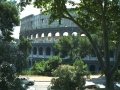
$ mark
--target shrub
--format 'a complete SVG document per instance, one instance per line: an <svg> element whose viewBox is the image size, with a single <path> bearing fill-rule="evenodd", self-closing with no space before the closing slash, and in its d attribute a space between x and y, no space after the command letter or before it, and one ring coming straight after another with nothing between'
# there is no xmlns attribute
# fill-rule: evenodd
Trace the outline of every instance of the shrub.
<svg viewBox="0 0 120 90"><path fill-rule="evenodd" d="M13 64L10 64L6 62L5 62L1 64L0 67L0 90L25 90L22 86L22 85L19 79L17 78L16 73L16 69Z"/></svg>
<svg viewBox="0 0 120 90"><path fill-rule="evenodd" d="M34 65L32 69L31 73L37 75L44 75L51 76L52 75L51 72L53 71L61 64L62 60L61 58L57 56L52 56L54 57L51 57L47 60L43 60L36 63ZM26 73L24 70L23 74L25 72ZM29 72L28 71L28 73L29 73Z"/></svg>
<svg viewBox="0 0 120 90"><path fill-rule="evenodd" d="M76 60L73 65L75 67L75 71L76 71L74 79L77 85L77 87L78 89L76 90L83 90L84 84L85 86L85 81L84 76L88 76L90 74L87 67L87 64L83 64L85 63L81 60Z"/></svg>
<svg viewBox="0 0 120 90"><path fill-rule="evenodd" d="M44 75L46 62L45 61L42 61L35 63L32 69L33 73L37 75Z"/></svg>
<svg viewBox="0 0 120 90"><path fill-rule="evenodd" d="M46 75L49 75L47 76L52 75L51 72L55 70L62 62L62 59L58 56L52 56L54 57L50 57L48 60L47 62L46 60L45 71Z"/></svg>
<svg viewBox="0 0 120 90"><path fill-rule="evenodd" d="M88 70L87 64L86 64L80 59L81 60L78 59L74 61L76 62L73 63L73 65L75 68L77 72L78 73L83 76L85 75L89 75L90 73Z"/></svg>
<svg viewBox="0 0 120 90"><path fill-rule="evenodd" d="M57 78L52 79L51 84L52 82L52 88L55 90L84 90L85 80L84 76L87 75L88 75L87 65L84 64L82 60L76 60L74 64L72 65L74 66L66 65L62 65L57 68L53 73L54 76L59 77Z"/></svg>
<svg viewBox="0 0 120 90"><path fill-rule="evenodd" d="M54 79L56 78L52 79L51 84L52 82L52 88L55 90L75 90L75 85L76 85L73 78L74 78L75 74L75 68L73 66L67 65L62 65L60 66L53 72L54 76L59 77L59 78Z"/></svg>
<svg viewBox="0 0 120 90"><path fill-rule="evenodd" d="M24 70L19 74L24 75L34 75L34 71L30 70Z"/></svg>

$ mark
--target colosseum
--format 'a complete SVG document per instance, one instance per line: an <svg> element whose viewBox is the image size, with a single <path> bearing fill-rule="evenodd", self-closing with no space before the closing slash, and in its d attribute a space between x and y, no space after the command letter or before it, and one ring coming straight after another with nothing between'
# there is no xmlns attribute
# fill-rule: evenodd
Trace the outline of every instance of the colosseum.
<svg viewBox="0 0 120 90"><path fill-rule="evenodd" d="M56 42L58 41L60 37L64 36L73 35L82 34L80 28L79 28L71 21L66 19L62 19L61 22L61 24L60 25L58 20L57 22L57 20L52 23L53 24L48 24L49 22L49 15L46 15L41 14L37 15L30 15L26 17L21 19L21 22L20 35L30 39L32 40L32 47L31 52L29 56L30 63L32 66L32 62L33 63L37 60L41 58L47 58L54 55L54 51L53 46L54 43L58 43ZM96 57L91 57L93 56L86 55L86 57L82 59L88 64L89 69L92 71L98 71L100 70L100 66L99 65Z"/></svg>

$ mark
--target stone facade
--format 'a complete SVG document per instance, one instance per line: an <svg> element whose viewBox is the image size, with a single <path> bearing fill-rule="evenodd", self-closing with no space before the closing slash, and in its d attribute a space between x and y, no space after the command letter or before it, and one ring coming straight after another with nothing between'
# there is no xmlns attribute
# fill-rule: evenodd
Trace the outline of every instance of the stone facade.
<svg viewBox="0 0 120 90"><path fill-rule="evenodd" d="M40 14L35 16L34 15L30 15L22 19L21 20L21 24L20 35L21 35L32 40L32 48L31 53L29 57L29 58L34 59L39 58L37 59L42 58L48 58L50 56L54 55L53 44L56 43L61 36L75 35L79 33L81 33L79 28L71 21L66 19L62 19L61 24L58 23L60 22L56 20L56 21L51 24L47 24L49 23L49 15L44 15Z"/></svg>
<svg viewBox="0 0 120 90"><path fill-rule="evenodd" d="M30 56L29 54L30 64L31 64L37 60L38 59L43 58L47 58L54 55L54 51L53 46L54 43L58 43L56 42L58 41L60 37L64 36L73 35L82 34L81 30L71 21L66 19L62 19L61 23L60 25L58 20L57 22L57 20L52 23L53 24L48 24L49 22L49 15L44 15L40 14L38 15L30 15L22 19L21 20L21 24L20 35L21 35L32 40L32 48ZM92 57L88 55L83 59L88 65L90 70L93 71L99 71L100 69L98 62L96 57ZM110 59L113 60L113 58Z"/></svg>

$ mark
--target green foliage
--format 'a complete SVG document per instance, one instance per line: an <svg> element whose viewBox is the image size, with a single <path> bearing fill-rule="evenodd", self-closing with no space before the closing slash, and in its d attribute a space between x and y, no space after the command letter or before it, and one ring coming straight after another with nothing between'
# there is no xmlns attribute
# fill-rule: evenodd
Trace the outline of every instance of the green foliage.
<svg viewBox="0 0 120 90"><path fill-rule="evenodd" d="M25 55L26 58L29 54L30 52L30 50L32 47L32 46L29 39L24 38L26 37L20 36L20 42L18 46L20 51L22 51Z"/></svg>
<svg viewBox="0 0 120 90"><path fill-rule="evenodd" d="M84 90L85 80L84 76L88 74L87 70L87 66L80 60L81 61L76 61L73 66L67 65L62 65L57 68L53 73L54 76L59 77L57 78L52 79L52 88L55 90Z"/></svg>
<svg viewBox="0 0 120 90"><path fill-rule="evenodd" d="M67 56L70 51L72 47L72 39L69 35L68 37L64 37L60 38L58 43L54 46L56 50L59 50L57 51L61 53L61 57L63 57Z"/></svg>
<svg viewBox="0 0 120 90"><path fill-rule="evenodd" d="M32 69L33 74L38 75L44 75L51 76L52 75L51 72L55 70L62 62L62 59L61 58L57 56L52 56L54 57L51 57L47 60L46 61L44 60L40 61L35 63Z"/></svg>
<svg viewBox="0 0 120 90"><path fill-rule="evenodd" d="M58 77L56 80L54 77L54 80L53 78L51 82L53 86L51 87L55 90L75 90L75 84L73 80L73 77L75 73L75 68L72 66L66 65L62 65L58 67L53 73L56 77Z"/></svg>
<svg viewBox="0 0 120 90"><path fill-rule="evenodd" d="M4 41L0 41L0 64L4 61L14 64L16 63L17 59L17 53L18 55L17 50L18 52L17 46L13 43L11 41L11 43Z"/></svg>
<svg viewBox="0 0 120 90"><path fill-rule="evenodd" d="M22 71L18 74L23 75L37 75L39 74L35 74L34 71L30 70L24 70Z"/></svg>
<svg viewBox="0 0 120 90"><path fill-rule="evenodd" d="M12 42L2 41L1 39L0 44L0 65L3 61L14 64L17 69L17 72L21 72L23 70L21 69L25 67L28 65L26 65L23 53L20 51L17 44Z"/></svg>
<svg viewBox="0 0 120 90"><path fill-rule="evenodd" d="M44 75L45 71L46 62L43 60L42 61L35 63L32 69L33 73L36 75Z"/></svg>
<svg viewBox="0 0 120 90"><path fill-rule="evenodd" d="M10 41L14 38L11 37L13 29L13 27L19 25L19 12L18 8L15 3L14 3L10 1L1 1L0 4L0 30L2 31L3 39L3 40L8 41Z"/></svg>
<svg viewBox="0 0 120 90"><path fill-rule="evenodd" d="M6 62L5 62L1 64L0 67L0 89L3 90L25 90L22 86L22 85L19 79L17 78L16 73L16 69L13 64L10 64Z"/></svg>
<svg viewBox="0 0 120 90"><path fill-rule="evenodd" d="M89 75L90 74L88 70L87 64L86 64L81 60L83 59L76 59L74 63L73 64L73 65L78 73L79 75L77 76L81 75L84 76L85 75Z"/></svg>
<svg viewBox="0 0 120 90"><path fill-rule="evenodd" d="M46 62L45 71L47 75L52 75L51 72L53 71L62 63L62 59L58 56L52 56L54 57L50 57Z"/></svg>
<svg viewBox="0 0 120 90"><path fill-rule="evenodd" d="M120 52L120 0L79 0L78 2L71 0L46 0L39 1L41 0L35 0L33 4L39 8L43 8L42 9L50 14L50 22L52 22L56 20L57 19L61 20L63 18L68 19L74 22L86 36L90 42L96 55L99 62L100 62L101 68L103 71L106 77L106 88L109 90L114 90L113 82L112 81L115 71L116 71L119 64ZM115 48L115 63L113 63L113 67L111 69L110 62L110 54L109 56L110 49L110 45L113 45L113 48ZM94 34L100 38L101 38L102 42L103 49L101 53L101 48L99 48L97 41L94 41L91 35L92 34ZM68 4L74 7L69 9L67 8L67 4Z"/></svg>
<svg viewBox="0 0 120 90"><path fill-rule="evenodd" d="M72 61L75 61L76 58L80 58L85 56L86 55L91 53L92 52L92 48L90 44L90 43L86 37L83 37L79 35L77 36L71 36L63 37L59 39L58 43L55 44L54 47L57 51L58 52L60 53L57 53L61 55L60 56L64 58L64 57L69 56Z"/></svg>
<svg viewBox="0 0 120 90"><path fill-rule="evenodd" d="M24 56L26 55L19 49L18 43L3 41L2 39L0 42L0 65L3 61L7 61L6 62L14 64L17 69L17 72L20 72L28 66L28 63L26 59L28 56L29 55ZM21 49L24 50L25 48L25 51L27 47Z"/></svg>
<svg viewBox="0 0 120 90"><path fill-rule="evenodd" d="M21 71L24 69L28 68L28 59L27 59L30 53L30 51L32 47L30 40L25 38L25 37L20 36L20 42L18 46L19 50L19 52L22 56L21 63ZM19 63L18 62L18 64L19 64Z"/></svg>

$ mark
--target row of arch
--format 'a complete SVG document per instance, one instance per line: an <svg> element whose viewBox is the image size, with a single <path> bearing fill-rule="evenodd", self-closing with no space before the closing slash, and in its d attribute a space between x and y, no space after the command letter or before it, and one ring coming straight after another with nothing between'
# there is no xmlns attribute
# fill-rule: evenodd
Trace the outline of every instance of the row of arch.
<svg viewBox="0 0 120 90"><path fill-rule="evenodd" d="M33 55L45 55L50 56L52 53L52 48L50 47L42 48L44 47L33 47L32 52Z"/></svg>
<svg viewBox="0 0 120 90"><path fill-rule="evenodd" d="M72 35L77 36L79 34L77 32L69 33L70 32L65 32L62 34L58 32L57 32L54 34L50 32L46 34L45 33L39 34L40 33L34 34L32 34L29 36L26 37L31 39L35 38L44 37L55 37L53 36L57 37L62 36L67 36Z"/></svg>

